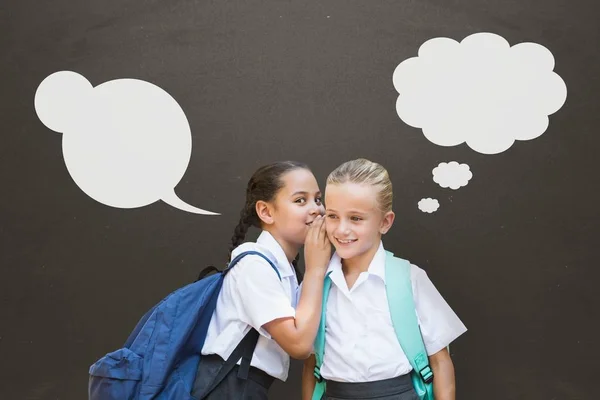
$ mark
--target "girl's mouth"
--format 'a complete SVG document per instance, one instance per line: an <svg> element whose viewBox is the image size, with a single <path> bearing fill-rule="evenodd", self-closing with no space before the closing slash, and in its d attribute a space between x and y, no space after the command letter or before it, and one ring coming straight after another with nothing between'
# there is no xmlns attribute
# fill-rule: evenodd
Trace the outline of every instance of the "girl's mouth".
<svg viewBox="0 0 600 400"><path fill-rule="evenodd" d="M337 242L343 245L347 245L355 242L359 239L348 239L344 240L337 238L335 238Z"/></svg>

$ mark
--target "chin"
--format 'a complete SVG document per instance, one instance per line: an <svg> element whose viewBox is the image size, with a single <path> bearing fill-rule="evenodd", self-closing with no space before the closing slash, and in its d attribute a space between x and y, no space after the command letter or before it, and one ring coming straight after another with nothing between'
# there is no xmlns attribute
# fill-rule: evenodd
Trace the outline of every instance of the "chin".
<svg viewBox="0 0 600 400"><path fill-rule="evenodd" d="M359 255L359 251L355 249L343 248L345 247L340 248L336 247L336 251L339 257L343 259L349 259Z"/></svg>

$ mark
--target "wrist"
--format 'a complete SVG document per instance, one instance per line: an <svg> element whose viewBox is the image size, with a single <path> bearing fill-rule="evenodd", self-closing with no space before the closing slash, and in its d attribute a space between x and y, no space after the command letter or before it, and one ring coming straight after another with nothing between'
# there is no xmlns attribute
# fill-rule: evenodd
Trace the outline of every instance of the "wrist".
<svg viewBox="0 0 600 400"><path fill-rule="evenodd" d="M309 279L324 279L326 273L326 269L324 268L309 268L311 269L306 269L304 277L304 280Z"/></svg>

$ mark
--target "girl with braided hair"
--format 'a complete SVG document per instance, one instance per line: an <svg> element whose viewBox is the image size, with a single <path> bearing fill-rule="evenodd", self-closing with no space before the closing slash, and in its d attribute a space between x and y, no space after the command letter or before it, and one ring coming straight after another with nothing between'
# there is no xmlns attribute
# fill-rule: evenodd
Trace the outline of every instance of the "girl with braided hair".
<svg viewBox="0 0 600 400"><path fill-rule="evenodd" d="M263 166L256 171L248 182L245 203L231 241L231 260L245 251L255 251L267 257L277 269L278 275L267 260L258 255L247 255L226 275L208 330L192 395L196 399L222 400L267 399L268 390L274 379L287 380L290 358L305 359L310 355L319 324L324 276L331 254L331 245L327 237L323 220L324 209L318 184L310 169L303 163L287 161ZM246 340L252 330L258 331L258 339L252 353L249 371L244 371L239 364L214 387L215 378L236 347ZM304 245L306 265L301 296L297 299L298 281L295 268L300 249ZM256 242L243 243L248 230L252 226L262 230Z"/></svg>

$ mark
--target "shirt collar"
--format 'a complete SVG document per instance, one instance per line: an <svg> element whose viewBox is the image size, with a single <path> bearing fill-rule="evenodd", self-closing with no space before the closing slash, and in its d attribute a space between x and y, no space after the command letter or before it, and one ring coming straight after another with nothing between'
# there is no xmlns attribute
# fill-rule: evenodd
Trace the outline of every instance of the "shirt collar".
<svg viewBox="0 0 600 400"><path fill-rule="evenodd" d="M370 275L378 276L385 284L385 268L386 254L381 240L378 249L370 263L367 272ZM343 275L341 257L335 252L329 264L327 273L331 272L330 276L333 282L339 287L341 282L340 279L344 279Z"/></svg>
<svg viewBox="0 0 600 400"><path fill-rule="evenodd" d="M288 277L296 274L295 273L291 264L288 260L286 255L283 249L272 235L266 231L262 231L255 243L250 242L244 243L236 248L232 253L232 259L234 258L242 252L247 251L254 250L262 253L274 262L279 271L282 278Z"/></svg>

